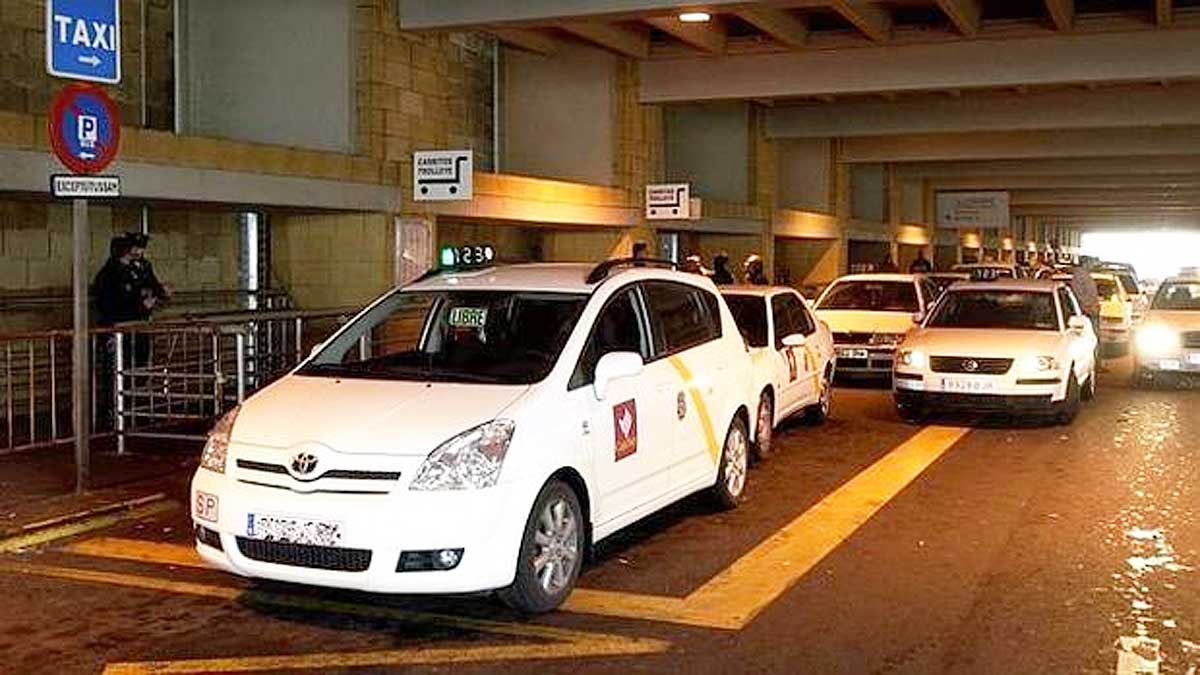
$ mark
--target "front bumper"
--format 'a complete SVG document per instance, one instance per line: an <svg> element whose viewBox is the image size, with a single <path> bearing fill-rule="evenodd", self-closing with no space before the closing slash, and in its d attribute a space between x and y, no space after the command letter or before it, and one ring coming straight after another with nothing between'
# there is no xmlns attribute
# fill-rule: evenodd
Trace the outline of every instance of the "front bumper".
<svg viewBox="0 0 1200 675"><path fill-rule="evenodd" d="M1054 402L1051 395L1025 394L1018 395L972 394L911 391L898 389L893 392L896 405L904 408L929 412L964 412L986 414L1052 414L1057 412L1062 402Z"/></svg>
<svg viewBox="0 0 1200 675"><path fill-rule="evenodd" d="M1004 412L1024 409L1036 411L1063 401L1066 396L1065 374L1061 372L1029 373L1010 373L1003 375L979 375L975 376L898 368L893 378L893 388L898 403L936 410L966 410L982 412L995 411Z"/></svg>
<svg viewBox="0 0 1200 675"><path fill-rule="evenodd" d="M1200 350L1186 350L1178 353L1153 358L1139 355L1137 359L1136 370L1141 373L1163 373L1200 374Z"/></svg>
<svg viewBox="0 0 1200 675"><path fill-rule="evenodd" d="M193 507L193 524L217 533L222 548L197 541L198 554L208 564L240 576L375 592L423 594L466 593L504 588L512 583L525 523L539 486L531 482L504 484L482 490L416 492L400 487L387 494L304 494L281 488L247 484L228 475L199 469L193 479L191 493L194 506L200 492L217 498L216 520L200 519ZM242 552L238 539L247 537L248 515L298 516L341 523L343 534L337 548L370 551L366 571L344 571L252 559ZM463 549L462 560L453 570L396 572L401 552L447 549ZM337 549L323 553L346 553Z"/></svg>
<svg viewBox="0 0 1200 675"><path fill-rule="evenodd" d="M893 368L896 350L894 345L835 344L835 351L837 362L837 375L871 375L875 376L890 375Z"/></svg>

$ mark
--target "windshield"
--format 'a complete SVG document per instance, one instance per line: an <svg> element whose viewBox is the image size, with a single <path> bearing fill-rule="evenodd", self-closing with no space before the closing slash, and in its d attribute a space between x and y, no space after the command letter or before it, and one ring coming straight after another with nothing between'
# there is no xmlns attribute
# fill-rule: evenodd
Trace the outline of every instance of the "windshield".
<svg viewBox="0 0 1200 675"><path fill-rule="evenodd" d="M1132 275L1126 274L1118 274L1117 277L1127 294L1135 295L1141 293L1137 280Z"/></svg>
<svg viewBox="0 0 1200 675"><path fill-rule="evenodd" d="M1153 309L1173 311L1200 311L1200 282L1192 283L1167 283L1160 288L1152 304Z"/></svg>
<svg viewBox="0 0 1200 675"><path fill-rule="evenodd" d="M741 333L751 347L765 347L768 343L768 331L766 315L766 303L762 297L742 295L723 295L733 315Z"/></svg>
<svg viewBox="0 0 1200 675"><path fill-rule="evenodd" d="M432 292L396 292L350 326L298 372L302 375L402 380L516 384L533 384L548 375L587 302L587 295L577 294L513 291L440 291Z"/></svg>
<svg viewBox="0 0 1200 675"><path fill-rule="evenodd" d="M1094 279L1099 297L1108 299L1119 295L1117 286L1117 282L1113 279L1107 278L1096 278Z"/></svg>
<svg viewBox="0 0 1200 675"><path fill-rule="evenodd" d="M905 281L843 281L837 283L822 297L817 308L823 310L856 310L904 312L911 313L919 311L919 304L915 284Z"/></svg>
<svg viewBox="0 0 1200 675"><path fill-rule="evenodd" d="M926 326L940 328L1000 329L1025 330L1059 330L1058 317L1053 293L1046 292L983 290L957 291L952 289L942 296Z"/></svg>

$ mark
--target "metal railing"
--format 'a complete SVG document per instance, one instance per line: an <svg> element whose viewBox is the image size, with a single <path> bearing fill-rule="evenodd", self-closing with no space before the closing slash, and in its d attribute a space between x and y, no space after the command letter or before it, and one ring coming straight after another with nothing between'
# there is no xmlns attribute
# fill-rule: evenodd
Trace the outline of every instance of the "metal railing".
<svg viewBox="0 0 1200 675"><path fill-rule="evenodd" d="M228 312L195 316L187 320L132 323L91 330L91 422L93 437L117 436L118 449L123 452L126 438L202 438L207 422L296 365L317 344L354 313L353 309ZM72 425L71 330L54 330L0 337L0 454L66 443L75 437Z"/></svg>

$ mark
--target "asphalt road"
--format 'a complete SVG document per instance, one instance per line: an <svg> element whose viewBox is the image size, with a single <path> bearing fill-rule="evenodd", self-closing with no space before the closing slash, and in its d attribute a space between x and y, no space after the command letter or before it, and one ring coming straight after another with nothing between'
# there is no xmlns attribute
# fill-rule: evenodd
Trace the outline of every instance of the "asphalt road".
<svg viewBox="0 0 1200 675"><path fill-rule="evenodd" d="M637 598L681 599L723 574L750 589L762 581L734 565L920 431L895 417L886 391L863 386L839 388L833 418L824 427L789 426L779 438L780 453L751 473L748 501L734 513L715 513L702 499L689 499L603 544L581 579L581 586L634 608L607 613L560 612L535 619L516 616L488 597L434 599L370 596L240 580L192 566L184 559L191 532L181 507L0 557L0 671L60 673L113 671L148 672L142 661L186 673L201 670L376 672L395 670L476 672L535 667L541 672L1029 673L1125 673L1142 656L1145 672L1190 673L1200 664L1200 533L1195 514L1200 505L1200 391L1133 391L1121 367L1102 377L1100 394L1071 427L1046 426L1030 420L941 420L932 424L971 426L971 430L866 520L740 628L714 628L689 619L637 618ZM797 546L818 535L803 523L780 534Z"/></svg>

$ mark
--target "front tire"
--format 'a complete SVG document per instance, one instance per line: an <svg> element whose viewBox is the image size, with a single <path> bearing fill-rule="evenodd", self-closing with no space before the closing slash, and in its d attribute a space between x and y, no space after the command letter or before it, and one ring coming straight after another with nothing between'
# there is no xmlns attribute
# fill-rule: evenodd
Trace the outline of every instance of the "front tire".
<svg viewBox="0 0 1200 675"><path fill-rule="evenodd" d="M804 418L807 423L814 426L822 424L828 419L831 411L833 390L833 369L827 367L820 382L820 390L817 402L807 407Z"/></svg>
<svg viewBox="0 0 1200 675"><path fill-rule="evenodd" d="M1057 422L1062 425L1069 425L1074 421L1078 414L1080 406L1081 394L1081 388L1072 368L1067 387L1066 397L1063 402L1061 412L1059 412Z"/></svg>
<svg viewBox="0 0 1200 675"><path fill-rule="evenodd" d="M553 478L541 490L527 519L518 558L515 578L512 584L499 592L500 598L511 607L524 613L544 613L559 607L569 596L574 587L582 566L585 544L583 513L579 499L574 490L562 481Z"/></svg>
<svg viewBox="0 0 1200 675"><path fill-rule="evenodd" d="M774 405L770 392L764 391L760 398L756 426L756 435L754 447L755 454L754 459L760 462L766 460L773 452Z"/></svg>
<svg viewBox="0 0 1200 675"><path fill-rule="evenodd" d="M716 484L709 490L713 500L722 510L730 510L736 508L743 498L748 467L749 443L747 439L746 424L740 416L735 416L726 437L721 457Z"/></svg>
<svg viewBox="0 0 1200 675"><path fill-rule="evenodd" d="M1081 400L1088 402L1092 401L1096 398L1097 386L1096 379L1097 375L1097 371L1094 366L1081 392Z"/></svg>

